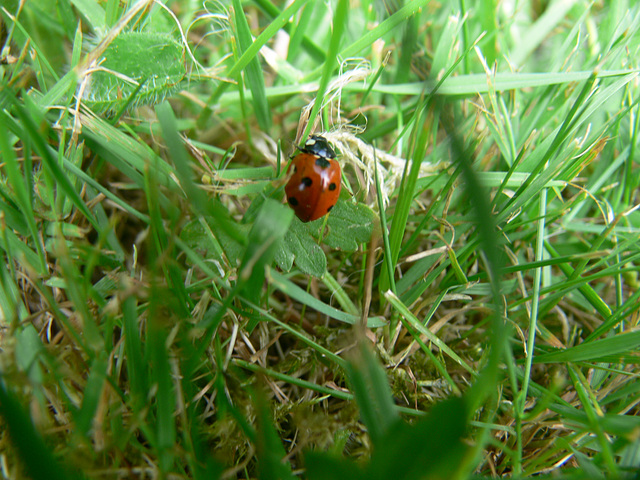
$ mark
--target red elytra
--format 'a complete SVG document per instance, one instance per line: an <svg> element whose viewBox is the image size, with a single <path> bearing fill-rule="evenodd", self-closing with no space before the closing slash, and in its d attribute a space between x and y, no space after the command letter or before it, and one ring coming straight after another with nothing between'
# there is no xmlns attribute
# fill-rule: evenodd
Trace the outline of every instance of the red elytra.
<svg viewBox="0 0 640 480"><path fill-rule="evenodd" d="M294 170L285 188L285 191L289 204L301 221L306 222L313 221L329 213L338 200L341 188L341 169L339 164L335 159L335 153L326 140L318 135L313 135L307 142L299 154L294 157L288 171Z"/></svg>

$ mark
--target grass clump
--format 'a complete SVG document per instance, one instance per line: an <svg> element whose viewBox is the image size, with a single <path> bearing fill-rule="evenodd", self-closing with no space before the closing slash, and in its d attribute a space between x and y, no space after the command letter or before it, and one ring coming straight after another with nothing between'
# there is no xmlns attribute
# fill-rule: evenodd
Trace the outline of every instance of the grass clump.
<svg viewBox="0 0 640 480"><path fill-rule="evenodd" d="M8 2L2 11L0 82L0 415L0 470L4 478L486 478L490 477L633 478L638 468L638 239L637 187L639 10L635 3L556 2L546 6L483 2L436 3L417 0L403 4L294 1L287 5L266 2L88 2L61 0L53 4ZM337 150L343 173L341 197L329 216L302 224L283 201L289 157L310 133L322 133Z"/></svg>

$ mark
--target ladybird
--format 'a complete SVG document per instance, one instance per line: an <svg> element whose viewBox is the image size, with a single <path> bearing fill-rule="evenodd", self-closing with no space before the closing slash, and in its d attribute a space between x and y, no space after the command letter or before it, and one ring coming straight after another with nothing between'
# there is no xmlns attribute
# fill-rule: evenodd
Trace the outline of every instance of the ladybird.
<svg viewBox="0 0 640 480"><path fill-rule="evenodd" d="M293 159L289 169L292 174L285 188L288 203L302 222L307 222L315 220L329 213L338 200L341 188L341 167L335 159L336 153L325 138L319 135L312 135L303 146L299 148L300 152Z"/></svg>

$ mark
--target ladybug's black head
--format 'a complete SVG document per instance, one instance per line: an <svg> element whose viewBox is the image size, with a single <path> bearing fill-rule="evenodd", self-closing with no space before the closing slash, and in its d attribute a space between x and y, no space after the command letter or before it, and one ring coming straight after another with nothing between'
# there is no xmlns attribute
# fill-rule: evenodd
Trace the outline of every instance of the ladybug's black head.
<svg viewBox="0 0 640 480"><path fill-rule="evenodd" d="M311 154L316 155L323 158L332 159L336 157L336 153L335 152L327 140L323 136L319 135L311 135L306 141L304 146L299 148L302 152Z"/></svg>

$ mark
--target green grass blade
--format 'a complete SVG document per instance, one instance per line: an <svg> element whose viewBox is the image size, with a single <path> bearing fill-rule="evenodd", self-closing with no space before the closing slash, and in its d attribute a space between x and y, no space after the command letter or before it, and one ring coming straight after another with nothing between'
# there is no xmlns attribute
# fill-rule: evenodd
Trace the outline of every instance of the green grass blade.
<svg viewBox="0 0 640 480"><path fill-rule="evenodd" d="M92 363L91 367L84 391L82 405L75 417L77 432L81 435L86 436L90 430L99 405L100 398L103 393L108 365L104 353L96 356Z"/></svg>
<svg viewBox="0 0 640 480"><path fill-rule="evenodd" d="M24 182L27 176L22 173L17 163L13 148L9 144L7 136L7 127L5 125L6 113L0 111L0 154L4 160L4 169L10 186L11 184L16 196L15 203L20 209L22 216L28 227L38 258L38 263L33 266L38 265L40 273L44 274L47 270L46 263L44 256L44 248L36 225L32 202L32 198Z"/></svg>
<svg viewBox="0 0 640 480"><path fill-rule="evenodd" d="M404 321L408 322L409 328L416 330L421 334L426 336L428 340L432 343L467 371L473 375L476 375L475 370L470 366L445 343L431 332L423 323L419 321L407 307L391 291L386 292L385 297L404 319Z"/></svg>
<svg viewBox="0 0 640 480"><path fill-rule="evenodd" d="M155 445L158 450L160 471L168 472L172 469L175 458L173 451L177 435L174 414L176 407L176 400L171 365L168 348L168 331L162 320L162 315L154 309L160 308L164 302L161 296L162 292L151 290L151 306L149 316L148 340L146 346L146 357L149 363L149 369L151 384L156 389L154 410L156 417L154 428L155 432Z"/></svg>
<svg viewBox="0 0 640 480"><path fill-rule="evenodd" d="M326 58L323 68L314 103L308 118L308 123L303 133L302 140L305 140L312 131L315 124L315 119L323 106L324 98L328 85L336 67L338 66L339 50L345 32L345 28L348 20L348 0L338 0L333 20L333 27Z"/></svg>
<svg viewBox="0 0 640 480"><path fill-rule="evenodd" d="M368 31L357 40L349 46L343 49L339 54L341 58L347 58L355 56L364 49L371 46L377 39L381 38L406 21L408 18L417 13L429 3L429 0L416 0L408 3L383 21L374 28ZM318 68L306 76L305 79L315 79L320 73L322 69ZM328 54L326 58L330 59Z"/></svg>
<svg viewBox="0 0 640 480"><path fill-rule="evenodd" d="M31 419L22 407L14 394L7 390L4 379L0 384L0 414L3 418L12 442L22 463L30 478L37 480L58 480L81 478L77 475L63 469L43 440L35 428Z"/></svg>
<svg viewBox="0 0 640 480"><path fill-rule="evenodd" d="M366 427L372 442L379 448L383 447L382 442L392 425L398 421L399 417L392 399L391 390L388 384L384 370L375 357L366 343L362 340L358 345L358 350L356 356L347 366L348 377L358 403L362 420Z"/></svg>
<svg viewBox="0 0 640 480"><path fill-rule="evenodd" d="M378 171L378 161L375 154L375 148L374 150L374 175L376 187L376 192L378 207L380 225L384 248L384 262L389 286L392 292L396 295L396 286L394 276L394 262L389 239L389 232L387 226L387 217L382 198L380 181Z"/></svg>
<svg viewBox="0 0 640 480"><path fill-rule="evenodd" d="M630 332L614 335L600 340L596 340L589 342L585 342L570 348L537 355L533 358L535 363L582 362L588 362L604 361L604 359L614 359L618 356L627 352L636 351L640 348L640 332Z"/></svg>
<svg viewBox="0 0 640 480"><path fill-rule="evenodd" d="M379 284L379 288L381 292L388 290L393 282L391 273L395 270L407 225L409 214L414 198L415 187L426 150L426 146L429 136L427 121L425 117L427 108L426 103L417 111L412 137L411 166L409 170L405 168L392 224L389 234L389 245L391 257L391 272L383 270Z"/></svg>
<svg viewBox="0 0 640 480"><path fill-rule="evenodd" d="M242 36L247 44L241 45L242 50L240 58L225 75L230 78L235 78L247 67L253 62L260 66L258 59L258 54L260 50L288 21L308 0L296 0L281 12L267 28L253 41L245 18L236 17L238 32L239 37L242 28ZM223 82L218 87L212 94L207 103L207 107L203 109L197 121L197 126L202 127L211 114L211 106L230 84ZM242 16L243 10L240 2L234 0L234 7L238 16ZM264 82L261 86L255 85L260 90L264 89ZM264 104L259 104L258 107L262 108ZM251 72L255 75L258 72Z"/></svg>
<svg viewBox="0 0 640 480"><path fill-rule="evenodd" d="M542 280L542 266L534 271L533 289L530 318L528 329L529 331L526 348L526 355L524 376L519 405L520 415L524 414L525 405L533 360L538 318L538 314L540 302L540 288ZM536 248L536 260L541 262L543 255L544 243L544 239L546 235L545 220L547 201L546 189L541 192L539 203L539 219L537 227Z"/></svg>
<svg viewBox="0 0 640 480"><path fill-rule="evenodd" d="M20 120L21 126L30 139L36 152L40 155L45 166L52 177L61 190L71 201L76 207L95 228L99 228L97 222L93 215L81 198L70 180L62 169L53 155L48 145L44 142L44 138L39 132L35 122L24 106L20 105L15 97L13 99L15 111ZM9 128L14 128L10 124Z"/></svg>
<svg viewBox="0 0 640 480"><path fill-rule="evenodd" d="M286 460L286 454L277 431L274 426L271 416L271 412L263 395L257 395L256 403L257 415L256 424L257 438L256 445L258 465L258 478L265 480L277 479L288 480L292 480L295 478L292 472L290 463Z"/></svg>
<svg viewBox="0 0 640 480"><path fill-rule="evenodd" d="M360 316L348 314L332 307L320 301L287 279L281 274L273 270L269 270L267 277L272 285L297 301L306 305L323 314L342 322L353 325L360 321ZM369 317L367 321L367 327L374 328L383 326L388 323L384 317Z"/></svg>
<svg viewBox="0 0 640 480"><path fill-rule="evenodd" d="M126 365L128 375L131 380L131 389L132 405L137 410L141 410L146 402L146 396L150 388L147 371L143 357L143 351L141 335L141 327L139 323L136 300L131 296L123 300L123 320L124 346L127 360Z"/></svg>
<svg viewBox="0 0 640 480"><path fill-rule="evenodd" d="M265 81L261 66L256 51L256 55L248 63L245 69L245 79L252 93L252 100L258 124L263 131L270 131L272 122L271 112L265 90ZM236 31L239 50L241 55L250 47L253 41L247 21L243 11L240 0L233 0Z"/></svg>

